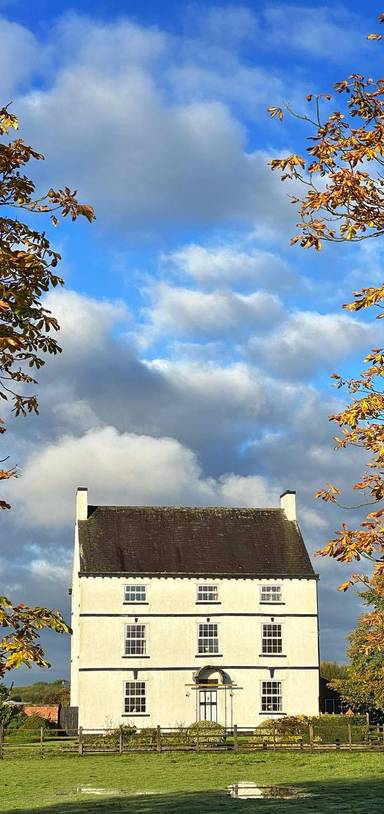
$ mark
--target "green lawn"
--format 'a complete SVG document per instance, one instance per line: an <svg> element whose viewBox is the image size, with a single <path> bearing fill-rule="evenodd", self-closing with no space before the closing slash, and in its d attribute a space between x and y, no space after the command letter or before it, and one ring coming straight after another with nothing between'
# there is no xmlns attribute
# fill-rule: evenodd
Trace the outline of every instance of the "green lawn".
<svg viewBox="0 0 384 814"><path fill-rule="evenodd" d="M43 814L100 814L124 812L130 814L227 814L233 812L272 814L285 811L289 814L343 814L381 814L384 810L384 754L324 753L320 754L268 753L250 754L196 754L192 753L142 754L105 756L28 758L7 758L0 765L0 811L25 813L37 810ZM287 801L259 800L234 800L225 795L226 785L240 781L252 781L261 785L278 784L303 786L313 797ZM108 795L100 797L81 794L77 790L80 785L122 790L123 796Z"/></svg>

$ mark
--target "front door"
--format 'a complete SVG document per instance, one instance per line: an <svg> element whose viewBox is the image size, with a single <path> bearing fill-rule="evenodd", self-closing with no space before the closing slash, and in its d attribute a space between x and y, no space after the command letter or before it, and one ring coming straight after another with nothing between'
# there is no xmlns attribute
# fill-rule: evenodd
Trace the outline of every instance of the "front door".
<svg viewBox="0 0 384 814"><path fill-rule="evenodd" d="M217 722L217 690L199 690L199 719L204 720Z"/></svg>

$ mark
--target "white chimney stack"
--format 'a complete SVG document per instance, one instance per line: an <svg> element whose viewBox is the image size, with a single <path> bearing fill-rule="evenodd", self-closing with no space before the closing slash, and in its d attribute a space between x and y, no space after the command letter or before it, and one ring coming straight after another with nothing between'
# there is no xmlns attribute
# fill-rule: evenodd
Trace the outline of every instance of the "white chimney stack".
<svg viewBox="0 0 384 814"><path fill-rule="evenodd" d="M286 490L280 497L280 506L284 511L288 520L291 521L296 521L296 492L291 490Z"/></svg>
<svg viewBox="0 0 384 814"><path fill-rule="evenodd" d="M88 514L88 489L85 487L78 487L76 494L76 522L78 521L87 520Z"/></svg>

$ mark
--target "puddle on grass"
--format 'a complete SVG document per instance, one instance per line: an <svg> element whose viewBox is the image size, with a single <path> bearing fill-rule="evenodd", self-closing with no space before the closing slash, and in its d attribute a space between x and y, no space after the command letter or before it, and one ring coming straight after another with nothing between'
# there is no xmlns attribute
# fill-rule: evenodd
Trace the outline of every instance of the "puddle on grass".
<svg viewBox="0 0 384 814"><path fill-rule="evenodd" d="M130 791L126 789L121 789L101 787L85 786L78 786L75 791L78 794L106 796L146 796L156 794L159 792L151 791L142 791L136 792Z"/></svg>
<svg viewBox="0 0 384 814"><path fill-rule="evenodd" d="M286 800L312 796L304 790L299 788L286 786L258 786L253 782L245 781L233 784L227 787L228 795L235 799L271 799Z"/></svg>
<svg viewBox="0 0 384 814"><path fill-rule="evenodd" d="M119 789L108 788L87 786L79 786L76 790L77 793L84 794L95 795L114 796L118 796L124 793Z"/></svg>

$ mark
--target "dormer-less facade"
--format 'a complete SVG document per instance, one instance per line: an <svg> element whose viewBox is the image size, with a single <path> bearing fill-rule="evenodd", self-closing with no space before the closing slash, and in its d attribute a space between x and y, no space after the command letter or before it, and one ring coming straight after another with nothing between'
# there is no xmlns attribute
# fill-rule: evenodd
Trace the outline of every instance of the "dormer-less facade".
<svg viewBox="0 0 384 814"><path fill-rule="evenodd" d="M268 717L318 714L319 676L317 581L296 520L295 493L286 492L278 509L139 507L88 506L86 489L77 490L77 508L72 596L71 704L79 708L79 725L86 729L109 728L132 722L138 727L161 725L166 728L203 719L214 720L226 726L256 726Z"/></svg>

